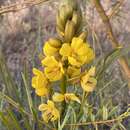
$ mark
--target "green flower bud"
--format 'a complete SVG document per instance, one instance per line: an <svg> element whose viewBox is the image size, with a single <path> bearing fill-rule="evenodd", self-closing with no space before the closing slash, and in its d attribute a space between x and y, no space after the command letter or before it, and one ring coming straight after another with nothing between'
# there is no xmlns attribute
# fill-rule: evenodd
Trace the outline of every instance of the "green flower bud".
<svg viewBox="0 0 130 130"><path fill-rule="evenodd" d="M66 42L71 42L72 39L75 34L75 25L73 21L69 21L69 19L66 24L65 31L65 37L64 35L65 39Z"/></svg>

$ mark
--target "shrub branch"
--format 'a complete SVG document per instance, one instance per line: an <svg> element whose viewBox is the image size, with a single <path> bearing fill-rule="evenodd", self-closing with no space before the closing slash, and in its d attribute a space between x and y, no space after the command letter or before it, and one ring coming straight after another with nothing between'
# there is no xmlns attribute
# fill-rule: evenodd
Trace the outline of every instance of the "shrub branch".
<svg viewBox="0 0 130 130"><path fill-rule="evenodd" d="M95 7L101 18L106 27L108 36L111 41L112 47L115 48L119 46L119 42L118 41L114 35L110 22L110 21L104 10L102 4L101 6L100 0L92 0L92 2L93 2ZM130 69L128 65L127 61L125 57L121 57L119 60L119 62L127 79L130 81Z"/></svg>

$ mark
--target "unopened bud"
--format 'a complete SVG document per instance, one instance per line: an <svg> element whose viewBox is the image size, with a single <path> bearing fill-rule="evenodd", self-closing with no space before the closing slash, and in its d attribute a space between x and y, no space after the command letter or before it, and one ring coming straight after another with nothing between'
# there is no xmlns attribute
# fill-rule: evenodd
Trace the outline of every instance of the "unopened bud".
<svg viewBox="0 0 130 130"><path fill-rule="evenodd" d="M56 48L60 48L61 46L61 41L59 39L55 38L50 38L49 40L49 44L54 47Z"/></svg>
<svg viewBox="0 0 130 130"><path fill-rule="evenodd" d="M79 36L79 38L83 39L85 41L87 37L87 32L82 32Z"/></svg>
<svg viewBox="0 0 130 130"><path fill-rule="evenodd" d="M69 19L66 24L65 31L65 41L67 42L71 42L72 39L75 33L75 25L73 21L69 21Z"/></svg>

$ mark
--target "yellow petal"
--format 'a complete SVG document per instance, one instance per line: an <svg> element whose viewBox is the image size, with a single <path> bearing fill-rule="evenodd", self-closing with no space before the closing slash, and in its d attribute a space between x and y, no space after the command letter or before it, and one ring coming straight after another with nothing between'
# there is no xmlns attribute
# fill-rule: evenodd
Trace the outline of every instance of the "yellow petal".
<svg viewBox="0 0 130 130"><path fill-rule="evenodd" d="M84 41L80 38L76 38L76 37L72 39L71 47L72 47L75 52L82 46L83 42Z"/></svg>
<svg viewBox="0 0 130 130"><path fill-rule="evenodd" d="M95 67L91 67L87 73L83 76L82 77L82 82L86 83L86 81L87 83L90 77L91 75L91 77L95 75Z"/></svg>
<svg viewBox="0 0 130 130"><path fill-rule="evenodd" d="M64 101L64 95L59 93L55 93L52 98L54 99L52 100L56 102L60 102Z"/></svg>
<svg viewBox="0 0 130 130"><path fill-rule="evenodd" d="M96 87L91 84L83 84L81 81L81 85L84 91L88 92L92 92L94 89Z"/></svg>
<svg viewBox="0 0 130 130"><path fill-rule="evenodd" d="M93 50L89 48L88 51L89 52L85 55L81 55L80 58L80 60L82 63L83 64L87 63L85 64L87 64L91 62L95 57L94 51Z"/></svg>
<svg viewBox="0 0 130 130"><path fill-rule="evenodd" d="M87 54L86 56L82 55L83 56L79 56L79 61L80 61L82 65L86 63L89 63L90 59L89 61Z"/></svg>
<svg viewBox="0 0 130 130"><path fill-rule="evenodd" d="M62 63L59 63L60 70L63 75L65 73Z"/></svg>
<svg viewBox="0 0 130 130"><path fill-rule="evenodd" d="M46 56L51 56L55 54L58 50L57 48L53 47L48 43L50 42L46 42L43 48L43 51Z"/></svg>
<svg viewBox="0 0 130 130"><path fill-rule="evenodd" d="M44 96L48 95L49 92L47 88L43 87L41 88L35 90L35 91L38 96Z"/></svg>
<svg viewBox="0 0 130 130"><path fill-rule="evenodd" d="M50 67L57 66L58 64L58 63L54 56L49 56L45 57L42 61L42 65L45 66L43 65Z"/></svg>
<svg viewBox="0 0 130 130"><path fill-rule="evenodd" d="M50 116L53 116L51 115L49 116L48 112L49 111L47 111L43 113L42 116L43 119L47 124L48 122L49 121L51 117Z"/></svg>
<svg viewBox="0 0 130 130"><path fill-rule="evenodd" d="M96 75L95 74L95 70L96 70L95 66L94 67L90 67L92 68L87 72L92 76Z"/></svg>
<svg viewBox="0 0 130 130"><path fill-rule="evenodd" d="M90 48L88 50L87 59L86 63L88 63L92 61L95 57L95 55L94 51Z"/></svg>
<svg viewBox="0 0 130 130"><path fill-rule="evenodd" d="M33 79L33 83L35 83L35 86L34 87L38 89L43 88L41 87L46 87L48 84L48 80L45 75L43 72L42 75L36 76L35 77L37 78Z"/></svg>
<svg viewBox="0 0 130 130"><path fill-rule="evenodd" d="M47 77L46 79L44 72L43 74L43 72L39 70L34 68L33 71L33 72L36 76L35 75L32 79L32 87L36 88L40 88L47 85L48 83Z"/></svg>
<svg viewBox="0 0 130 130"><path fill-rule="evenodd" d="M80 55L87 55L88 53L89 48L90 49L88 45L86 44L82 44L82 45L79 49L78 47L77 54Z"/></svg>
<svg viewBox="0 0 130 130"><path fill-rule="evenodd" d="M68 60L71 65L78 66L78 67L82 64L76 60L76 59L72 57L68 57Z"/></svg>
<svg viewBox="0 0 130 130"><path fill-rule="evenodd" d="M71 93L66 93L65 95L65 99L66 101L69 100L75 101L79 103L80 103L80 100L79 99L75 94Z"/></svg>
<svg viewBox="0 0 130 130"><path fill-rule="evenodd" d="M40 104L38 108L40 112L41 111L44 111L48 109L48 105L43 103L44 104Z"/></svg>
<svg viewBox="0 0 130 130"><path fill-rule="evenodd" d="M56 109L52 111L53 118L52 116L51 121L54 121L60 118L60 114L58 110L55 108Z"/></svg>
<svg viewBox="0 0 130 130"><path fill-rule="evenodd" d="M56 81L61 79L63 74L60 70L60 68L55 68L47 67L44 69L46 77L51 81Z"/></svg>
<svg viewBox="0 0 130 130"><path fill-rule="evenodd" d="M83 76L82 76L81 80L84 84L88 82L89 78L90 77L88 73L86 74Z"/></svg>
<svg viewBox="0 0 130 130"><path fill-rule="evenodd" d="M37 84L37 77L35 75L32 79L32 87L35 88L36 88Z"/></svg>
<svg viewBox="0 0 130 130"><path fill-rule="evenodd" d="M41 75L42 73L43 72L35 68L33 68L33 74L36 75Z"/></svg>
<svg viewBox="0 0 130 130"><path fill-rule="evenodd" d="M70 56L71 54L71 50L72 52L70 45L68 43L64 43L61 48L59 53L63 56Z"/></svg>
<svg viewBox="0 0 130 130"><path fill-rule="evenodd" d="M89 81L92 85L93 83L93 86L96 86L97 82L97 80L95 78L91 77L90 79L89 77Z"/></svg>
<svg viewBox="0 0 130 130"><path fill-rule="evenodd" d="M80 68L77 68L73 66L69 66L67 70L67 75L68 73L69 77L74 77L80 74L81 70Z"/></svg>
<svg viewBox="0 0 130 130"><path fill-rule="evenodd" d="M89 71L83 76L82 75L81 81L81 85L84 90L84 91L91 92L93 91L97 83L97 81L94 77L95 73L95 67L91 67Z"/></svg>
<svg viewBox="0 0 130 130"><path fill-rule="evenodd" d="M53 121L58 119L60 116L59 112L55 106L53 101L49 100L48 99L47 104L42 104L39 106L39 110L42 111L42 117L46 123L47 122L50 120Z"/></svg>
<svg viewBox="0 0 130 130"><path fill-rule="evenodd" d="M54 102L50 100L47 101L48 107L53 108L55 108Z"/></svg>

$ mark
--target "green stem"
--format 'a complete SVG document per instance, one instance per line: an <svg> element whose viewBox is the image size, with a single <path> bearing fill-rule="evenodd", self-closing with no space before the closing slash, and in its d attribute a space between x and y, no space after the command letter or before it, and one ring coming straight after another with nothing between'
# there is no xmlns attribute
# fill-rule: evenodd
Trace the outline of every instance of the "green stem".
<svg viewBox="0 0 130 130"><path fill-rule="evenodd" d="M77 117L77 118L79 121L83 113L83 109L85 101L87 94L84 90L82 97L82 99L80 109L79 113Z"/></svg>
<svg viewBox="0 0 130 130"><path fill-rule="evenodd" d="M61 93L64 94L66 93L66 89L67 83L66 76L63 76L61 83Z"/></svg>
<svg viewBox="0 0 130 130"><path fill-rule="evenodd" d="M61 87L60 85L61 89L61 93L64 94L66 93L67 81L66 76L64 75L61 82ZM65 110L66 106L66 102L64 101L63 100L62 105L61 114L64 115Z"/></svg>

